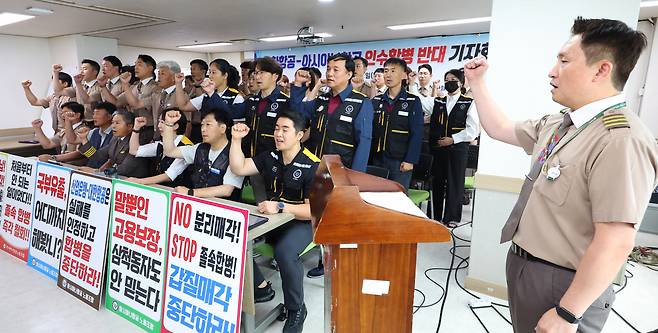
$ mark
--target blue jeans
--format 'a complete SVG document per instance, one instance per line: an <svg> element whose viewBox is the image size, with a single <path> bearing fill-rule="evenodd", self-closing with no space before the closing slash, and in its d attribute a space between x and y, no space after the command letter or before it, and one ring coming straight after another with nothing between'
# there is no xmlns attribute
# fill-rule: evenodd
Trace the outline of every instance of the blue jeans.
<svg viewBox="0 0 658 333"><path fill-rule="evenodd" d="M382 154L381 156L378 156L373 159L373 165L387 169L389 173L388 179L395 181L399 183L408 191L412 175L412 170L404 172L400 172L400 166L403 161L391 159L386 157Z"/></svg>

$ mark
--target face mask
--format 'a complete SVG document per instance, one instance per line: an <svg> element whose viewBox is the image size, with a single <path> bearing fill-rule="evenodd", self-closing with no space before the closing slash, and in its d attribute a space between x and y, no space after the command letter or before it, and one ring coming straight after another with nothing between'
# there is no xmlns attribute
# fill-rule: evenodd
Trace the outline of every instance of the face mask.
<svg viewBox="0 0 658 333"><path fill-rule="evenodd" d="M445 89L451 94L458 90L459 88L459 82L457 81L446 81L445 84Z"/></svg>

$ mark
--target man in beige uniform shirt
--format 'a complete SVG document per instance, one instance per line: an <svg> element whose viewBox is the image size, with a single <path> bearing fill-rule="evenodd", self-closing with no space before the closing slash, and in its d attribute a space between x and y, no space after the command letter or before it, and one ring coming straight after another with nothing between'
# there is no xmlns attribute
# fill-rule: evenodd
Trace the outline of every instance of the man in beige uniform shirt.
<svg viewBox="0 0 658 333"><path fill-rule="evenodd" d="M642 219L658 176L658 149L653 136L632 110L628 110L621 92L646 42L645 36L619 21L577 18L572 28L572 36L559 52L556 64L549 73L552 99L568 108L562 112L534 120L517 123L510 121L495 103L484 81L487 64L485 58L476 58L465 65L465 73L470 83L482 126L492 138L521 147L532 156L533 166L527 177L517 203L502 232L501 242L513 240L507 259L507 280L511 315L515 332L601 332L614 300L611 283L634 246L635 233Z"/></svg>
<svg viewBox="0 0 658 333"><path fill-rule="evenodd" d="M97 80L100 70L100 66L96 61L88 59L83 59L81 63L80 73L73 77L76 84L75 90L75 94L77 102L85 106L85 119L89 120L93 118L93 111L95 108L96 103L101 102L101 87L98 83Z"/></svg>

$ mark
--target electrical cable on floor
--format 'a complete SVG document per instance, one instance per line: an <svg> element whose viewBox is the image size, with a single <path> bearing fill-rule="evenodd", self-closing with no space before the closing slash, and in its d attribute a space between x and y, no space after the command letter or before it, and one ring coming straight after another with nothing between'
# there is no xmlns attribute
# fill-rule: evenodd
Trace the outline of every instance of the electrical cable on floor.
<svg viewBox="0 0 658 333"><path fill-rule="evenodd" d="M450 283L449 284L451 275L454 265L455 258L455 254L453 253L451 260L450 268L449 268L446 280L446 283L444 291L444 295L439 314L439 318L437 326L436 333L438 333L439 332L443 316L443 313L448 294L449 287ZM452 238L453 248L457 247L456 246L456 242L454 238ZM452 235L452 230L451 233Z"/></svg>
<svg viewBox="0 0 658 333"><path fill-rule="evenodd" d="M632 329L636 332L638 333L642 333L636 328L622 316L613 308L611 308L612 312L613 312Z"/></svg>
<svg viewBox="0 0 658 333"><path fill-rule="evenodd" d="M483 328L487 333L490 333L486 326L482 321L475 311L473 307L469 306L469 308L473 314L477 319Z"/></svg>

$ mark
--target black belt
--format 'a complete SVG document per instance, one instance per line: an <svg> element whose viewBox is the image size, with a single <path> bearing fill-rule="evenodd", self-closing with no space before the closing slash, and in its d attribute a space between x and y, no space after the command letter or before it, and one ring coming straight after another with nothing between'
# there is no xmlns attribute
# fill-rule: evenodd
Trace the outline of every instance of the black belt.
<svg viewBox="0 0 658 333"><path fill-rule="evenodd" d="M513 242L510 249L512 253L520 257L529 261L539 262L553 267L574 272L575 270L558 265L545 260L534 256Z"/></svg>

